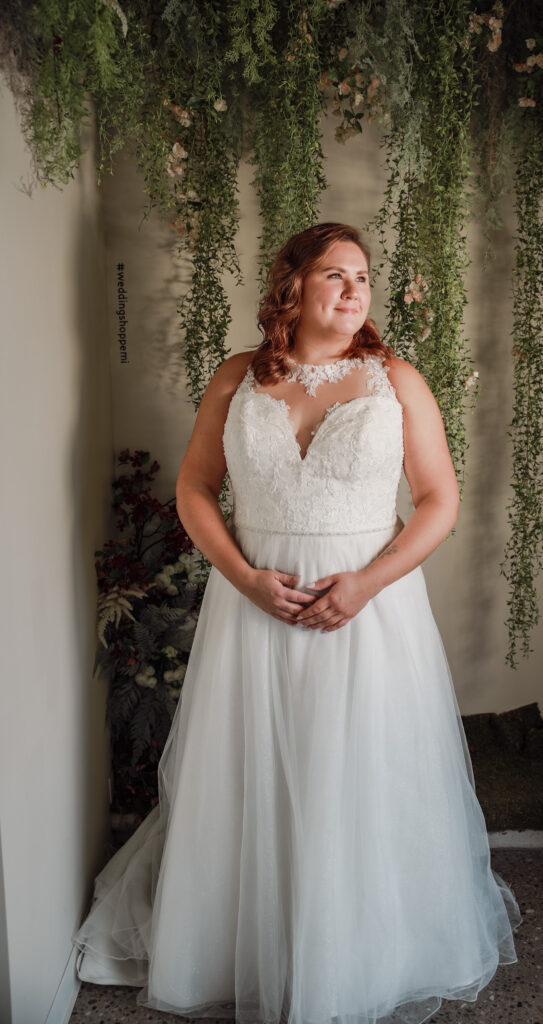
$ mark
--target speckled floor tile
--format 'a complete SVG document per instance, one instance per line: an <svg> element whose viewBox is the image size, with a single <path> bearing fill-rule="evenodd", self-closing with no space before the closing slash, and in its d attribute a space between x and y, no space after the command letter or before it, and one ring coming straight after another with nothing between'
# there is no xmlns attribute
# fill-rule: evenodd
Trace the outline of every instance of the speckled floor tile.
<svg viewBox="0 0 543 1024"><path fill-rule="evenodd" d="M543 849L502 849L491 850L492 866L512 888L524 919L515 934L518 963L501 965L492 979L474 1003L444 1001L440 1010L428 1020L427 1024L471 1024L475 1022L487 1024L543 1024ZM157 1024L177 1024L190 1021L194 1024L227 1024L223 1017L219 1022L209 1018L202 1020L154 1010L136 1005L137 990L129 987L101 986L83 982L68 1024L115 1024L153 1022Z"/></svg>

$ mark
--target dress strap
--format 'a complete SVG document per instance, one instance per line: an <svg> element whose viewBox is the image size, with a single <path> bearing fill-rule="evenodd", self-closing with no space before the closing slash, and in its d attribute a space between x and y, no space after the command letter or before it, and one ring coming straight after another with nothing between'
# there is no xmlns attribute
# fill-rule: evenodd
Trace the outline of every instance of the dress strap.
<svg viewBox="0 0 543 1024"><path fill-rule="evenodd" d="M396 391L388 377L389 366L384 363L385 356L376 353L366 356L365 362L367 369L367 379L369 391L374 395L381 397L396 397Z"/></svg>
<svg viewBox="0 0 543 1024"><path fill-rule="evenodd" d="M247 392L253 389L255 382L254 373L250 362L242 379L238 385L234 393Z"/></svg>

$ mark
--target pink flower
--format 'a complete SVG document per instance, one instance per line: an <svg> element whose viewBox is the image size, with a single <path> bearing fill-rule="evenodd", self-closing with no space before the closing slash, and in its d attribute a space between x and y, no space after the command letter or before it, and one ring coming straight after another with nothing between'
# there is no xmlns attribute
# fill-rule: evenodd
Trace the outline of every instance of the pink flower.
<svg viewBox="0 0 543 1024"><path fill-rule="evenodd" d="M370 78L370 82L367 88L367 97L371 100L380 83L379 79L376 75L372 74Z"/></svg>
<svg viewBox="0 0 543 1024"><path fill-rule="evenodd" d="M526 46L529 50L533 50L535 48L536 42L535 38L530 38L525 40Z"/></svg>
<svg viewBox="0 0 543 1024"><path fill-rule="evenodd" d="M182 124L183 127L189 127L192 122L192 119L188 110L180 108L179 104L174 104L171 109L177 121Z"/></svg>
<svg viewBox="0 0 543 1024"><path fill-rule="evenodd" d="M494 52L498 49L501 44L502 40L502 36L501 32L496 32L498 33L493 34L492 40L488 42L487 46L490 52Z"/></svg>
<svg viewBox="0 0 543 1024"><path fill-rule="evenodd" d="M532 98L528 97L521 97L518 101L518 105L522 107L535 107L536 103Z"/></svg>
<svg viewBox="0 0 543 1024"><path fill-rule="evenodd" d="M346 95L351 92L351 88L346 81L341 81L338 86L338 93L341 95Z"/></svg>
<svg viewBox="0 0 543 1024"><path fill-rule="evenodd" d="M465 388L469 389L474 387L478 383L479 371L473 371L468 377L465 382Z"/></svg>
<svg viewBox="0 0 543 1024"><path fill-rule="evenodd" d="M407 291L404 295L404 302L407 304L411 304L414 298L414 296L410 293L412 292Z"/></svg>

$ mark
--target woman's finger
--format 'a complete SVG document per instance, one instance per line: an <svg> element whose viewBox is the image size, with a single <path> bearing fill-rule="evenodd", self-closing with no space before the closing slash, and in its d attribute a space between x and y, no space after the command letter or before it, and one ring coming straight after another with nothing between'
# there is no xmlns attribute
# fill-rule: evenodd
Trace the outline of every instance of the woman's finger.
<svg viewBox="0 0 543 1024"><path fill-rule="evenodd" d="M332 615L334 612L330 604L320 604L318 600L311 608L312 609L302 611L298 616L298 621L305 625L311 625L320 620L324 612L328 611ZM335 613L337 615L337 609Z"/></svg>
<svg viewBox="0 0 543 1024"><path fill-rule="evenodd" d="M295 600L301 603L308 604L315 602L317 594L308 594L303 591L283 586L283 596L288 600Z"/></svg>
<svg viewBox="0 0 543 1024"><path fill-rule="evenodd" d="M323 630L323 632L329 632L339 628L346 624L350 620L346 618L338 618L327 624L327 625Z"/></svg>

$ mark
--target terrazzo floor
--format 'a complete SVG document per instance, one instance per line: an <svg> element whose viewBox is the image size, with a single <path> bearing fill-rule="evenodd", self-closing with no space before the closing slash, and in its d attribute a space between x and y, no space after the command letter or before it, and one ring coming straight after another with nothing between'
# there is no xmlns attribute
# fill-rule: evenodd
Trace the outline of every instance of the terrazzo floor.
<svg viewBox="0 0 543 1024"><path fill-rule="evenodd" d="M490 850L492 866L512 888L524 918L514 935L519 962L500 966L490 983L480 993L476 1002L470 1003L444 1001L440 1010L428 1020L425 1024L467 1024L474 1021L489 1024L543 1024L543 849L533 848L522 849L499 848ZM199 1024L201 1019L157 1011L136 1005L137 988L105 986L82 983L68 1024L115 1024L151 1022L155 1024L179 1024L184 1021ZM227 1024L224 1018L217 1022L206 1017L200 1024Z"/></svg>

